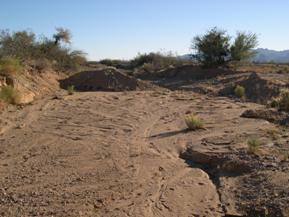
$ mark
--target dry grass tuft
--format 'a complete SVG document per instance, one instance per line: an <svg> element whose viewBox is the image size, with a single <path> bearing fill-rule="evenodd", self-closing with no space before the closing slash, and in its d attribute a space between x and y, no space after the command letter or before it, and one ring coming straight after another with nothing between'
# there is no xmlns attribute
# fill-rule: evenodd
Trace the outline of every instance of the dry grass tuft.
<svg viewBox="0 0 289 217"><path fill-rule="evenodd" d="M22 68L19 60L15 58L9 57L4 57L0 59L0 74L7 76L10 76L15 74L21 70L21 68Z"/></svg>
<svg viewBox="0 0 289 217"><path fill-rule="evenodd" d="M9 104L13 104L15 105L20 104L20 95L18 91L14 88L11 86L5 86L1 88L0 93L0 100L1 100Z"/></svg>
<svg viewBox="0 0 289 217"><path fill-rule="evenodd" d="M279 98L275 99L271 102L271 106L276 108L282 111L289 111L289 90L283 90L281 93Z"/></svg>
<svg viewBox="0 0 289 217"><path fill-rule="evenodd" d="M253 139L250 139L247 141L248 153L252 154L256 154L257 153L259 149L261 144L262 144L260 140L256 138L251 138Z"/></svg>
<svg viewBox="0 0 289 217"><path fill-rule="evenodd" d="M71 85L67 87L67 91L69 95L73 95L75 91L75 86L73 85Z"/></svg>
<svg viewBox="0 0 289 217"><path fill-rule="evenodd" d="M234 90L235 97L236 96L239 98L244 98L245 96L245 88L243 86L237 85Z"/></svg>
<svg viewBox="0 0 289 217"><path fill-rule="evenodd" d="M202 129L204 128L204 124L202 120L198 117L192 114L190 115L186 115L185 118L185 122L188 128L188 129L193 130Z"/></svg>

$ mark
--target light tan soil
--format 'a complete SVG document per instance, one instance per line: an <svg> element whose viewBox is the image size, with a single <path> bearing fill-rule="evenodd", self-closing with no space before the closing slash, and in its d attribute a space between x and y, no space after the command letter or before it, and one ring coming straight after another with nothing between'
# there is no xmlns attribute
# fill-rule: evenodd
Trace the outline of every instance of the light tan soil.
<svg viewBox="0 0 289 217"><path fill-rule="evenodd" d="M262 181L254 184L252 179L248 178L247 186L241 183L245 178L243 173L239 173L238 164L232 163L238 174L218 175L218 185L209 168L203 168L202 162L208 162L214 155L236 154L235 159L239 160L238 153L246 153L248 137L259 135L265 142L259 155L266 156L279 148L272 145L273 139L265 133L279 128L264 120L247 119L239 116L247 109L261 108L256 104L235 102L227 98L213 98L188 92L158 91L106 92L83 92L68 96L64 93L59 93L60 97L38 101L20 110L11 107L1 115L0 160L0 216L57 216L142 217L190 217L244 216L251 192L258 186L260 192L268 188L268 194L282 180L282 185L276 188L276 195L269 199L280 198L280 191L288 191L288 161L282 166L270 170L270 174L272 186L262 185ZM183 117L187 113L195 113L205 121L205 129L187 132ZM199 157L189 153L202 153L205 157L197 162L198 166L194 166L194 157ZM259 167L252 164L254 169L246 171L246 177L258 173L254 170ZM263 177L269 176L269 172L262 169ZM288 206L288 201L283 200L283 205ZM279 180L275 174L283 174ZM242 200L246 204L242 208ZM237 197L240 193L244 198Z"/></svg>

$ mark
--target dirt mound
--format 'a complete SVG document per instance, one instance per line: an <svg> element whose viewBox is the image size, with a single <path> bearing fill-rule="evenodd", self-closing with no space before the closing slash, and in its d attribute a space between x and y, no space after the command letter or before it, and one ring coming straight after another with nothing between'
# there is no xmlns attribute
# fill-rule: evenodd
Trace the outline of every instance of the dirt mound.
<svg viewBox="0 0 289 217"><path fill-rule="evenodd" d="M113 91L136 90L142 90L153 87L150 84L128 76L114 68L107 68L103 69L94 71L84 71L76 74L66 79L60 81L60 87L66 89L70 86L74 86L76 90L81 91Z"/></svg>
<svg viewBox="0 0 289 217"><path fill-rule="evenodd" d="M246 92L246 99L250 100L251 101L264 104L268 103L273 97L277 97L280 93L280 89L284 88L284 84L279 82L263 78L258 74L254 72L247 77L243 77L245 78L241 80L236 82L232 82L218 93L222 94L220 95L234 95L234 89L236 85L239 85L244 87Z"/></svg>
<svg viewBox="0 0 289 217"><path fill-rule="evenodd" d="M269 80L264 79L261 77L256 73L252 73L247 80L246 80L239 82L239 85L245 87L246 91L246 97L256 102L260 101L261 103L266 102L274 97L278 96L280 93L280 84Z"/></svg>

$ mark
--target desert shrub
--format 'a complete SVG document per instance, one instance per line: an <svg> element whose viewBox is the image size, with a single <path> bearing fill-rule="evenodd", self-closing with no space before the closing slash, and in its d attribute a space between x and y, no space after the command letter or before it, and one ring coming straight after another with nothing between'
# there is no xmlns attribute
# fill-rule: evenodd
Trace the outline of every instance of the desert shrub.
<svg viewBox="0 0 289 217"><path fill-rule="evenodd" d="M234 92L235 96L239 97L237 98L241 98L245 97L245 88L242 86L238 85L234 88Z"/></svg>
<svg viewBox="0 0 289 217"><path fill-rule="evenodd" d="M154 52L147 54L140 54L132 60L131 59L131 64L134 68L143 66L146 64L151 64L152 67L156 69L160 69L166 67L170 65L174 65L181 64L184 62L171 54L173 53L159 53L161 52L153 53Z"/></svg>
<svg viewBox="0 0 289 217"><path fill-rule="evenodd" d="M63 27L58 27L56 28L56 32L53 36L54 40L54 44L57 45L62 41L69 44L70 42L71 44L71 34L70 30L62 28Z"/></svg>
<svg viewBox="0 0 289 217"><path fill-rule="evenodd" d="M201 35L194 37L191 48L197 53L194 56L203 66L208 68L213 67L223 66L232 61L240 61L248 59L254 55L253 49L257 46L257 37L255 34L249 33L238 32L234 42L230 45L231 36L227 35L226 31L214 27L203 35Z"/></svg>
<svg viewBox="0 0 289 217"><path fill-rule="evenodd" d="M248 153L254 154L259 150L261 143L261 141L260 140L256 138L251 138L253 139L249 139L247 142Z"/></svg>
<svg viewBox="0 0 289 217"><path fill-rule="evenodd" d="M146 72L150 72L154 70L153 64L151 63L145 63L142 67L142 69Z"/></svg>
<svg viewBox="0 0 289 217"><path fill-rule="evenodd" d="M130 63L133 68L135 68L143 66L145 64L150 64L152 63L154 58L155 58L155 54L153 53L146 54L146 53L144 54L138 54L138 56L131 60Z"/></svg>
<svg viewBox="0 0 289 217"><path fill-rule="evenodd" d="M188 64L192 64L193 63L189 60L184 60L174 55L170 52L166 53L162 53L158 52L156 53L142 54L138 54L138 56L131 60L130 63L130 68L132 69L137 68L142 70L146 72L152 72L159 71L166 68Z"/></svg>
<svg viewBox="0 0 289 217"><path fill-rule="evenodd" d="M48 70L53 68L53 64L50 60L43 58L35 60L34 64L32 65L39 71L43 71Z"/></svg>
<svg viewBox="0 0 289 217"><path fill-rule="evenodd" d="M108 66L113 66L113 68L115 64L116 63L114 62L119 60L106 59L102 59L104 60L100 60L98 63Z"/></svg>
<svg viewBox="0 0 289 217"><path fill-rule="evenodd" d="M11 56L16 57L22 60L29 58L34 54L35 50L35 40L36 38L34 33L28 31L24 31L10 32L7 30L4 30L0 31L0 56Z"/></svg>
<svg viewBox="0 0 289 217"><path fill-rule="evenodd" d="M190 115L186 115L185 118L185 122L188 128L188 129L193 130L202 129L204 126L204 124L202 120L198 117L192 114Z"/></svg>
<svg viewBox="0 0 289 217"><path fill-rule="evenodd" d="M73 95L75 91L75 86L73 85L71 85L67 87L67 91L69 95Z"/></svg>
<svg viewBox="0 0 289 217"><path fill-rule="evenodd" d="M21 66L20 62L17 58L9 57L4 57L0 59L0 74L7 76L15 74L19 71L21 70Z"/></svg>
<svg viewBox="0 0 289 217"><path fill-rule="evenodd" d="M78 66L83 64L86 62L85 55L83 52L76 50L72 50L67 46L63 43L70 44L71 36L69 31L65 29L61 28L56 28L57 32L52 36L54 37L50 39L43 36L40 40L36 38L35 34L27 31L20 31L16 32L2 31L0 33L0 56L3 57L9 56L11 57L15 57L22 62L29 60L41 60L50 61L55 69L64 70L76 70Z"/></svg>
<svg viewBox="0 0 289 217"><path fill-rule="evenodd" d="M231 60L234 61L241 61L248 60L256 53L252 50L257 46L258 43L256 34L250 33L238 32L233 44L231 45L230 50Z"/></svg>
<svg viewBox="0 0 289 217"><path fill-rule="evenodd" d="M74 63L80 66L83 65L85 65L87 61L85 57L86 54L82 51L78 50L73 50L75 51L70 52L70 54L69 54Z"/></svg>
<svg viewBox="0 0 289 217"><path fill-rule="evenodd" d="M287 93L283 93L280 99L279 104L279 109L285 111L289 111L289 92L285 92Z"/></svg>
<svg viewBox="0 0 289 217"><path fill-rule="evenodd" d="M207 32L205 35L197 36L193 39L192 49L196 50L198 52L195 56L199 62L200 62L206 67L215 67L226 64L226 59L227 59L229 55L229 51L230 43L229 45L230 38L231 37L226 34L226 31L220 30L215 27Z"/></svg>
<svg viewBox="0 0 289 217"><path fill-rule="evenodd" d="M271 101L270 106L277 109L283 111L287 111L288 113L289 109L289 90L283 90L278 98L275 98Z"/></svg>
<svg viewBox="0 0 289 217"><path fill-rule="evenodd" d="M104 65L113 67L121 69L131 69L132 67L130 63L130 61L123 60L113 59L104 59L100 61L99 62L99 63Z"/></svg>
<svg viewBox="0 0 289 217"><path fill-rule="evenodd" d="M159 52L155 53L151 52L151 53L138 54L136 57L129 61L124 60L120 60L106 59L99 61L100 64L122 69L131 70L138 68L143 70L147 72L156 71L165 68L172 65L174 66L186 64L191 63L190 61L180 59L175 56L170 52L166 53L161 53Z"/></svg>
<svg viewBox="0 0 289 217"><path fill-rule="evenodd" d="M0 99L9 104L19 104L20 100L20 97L19 93L16 89L11 86L3 86L0 91Z"/></svg>
<svg viewBox="0 0 289 217"><path fill-rule="evenodd" d="M270 105L269 106L273 108L279 108L279 99L273 99L270 103Z"/></svg>
<svg viewBox="0 0 289 217"><path fill-rule="evenodd" d="M52 65L57 69L65 71L66 70L74 70L74 71L78 70L78 67L86 62L85 58L85 54L83 52L76 50L78 51L71 50L67 47L63 47L60 45L51 40L46 38L42 42L38 43L36 48L37 52L34 58L41 59L46 59L55 64Z"/></svg>

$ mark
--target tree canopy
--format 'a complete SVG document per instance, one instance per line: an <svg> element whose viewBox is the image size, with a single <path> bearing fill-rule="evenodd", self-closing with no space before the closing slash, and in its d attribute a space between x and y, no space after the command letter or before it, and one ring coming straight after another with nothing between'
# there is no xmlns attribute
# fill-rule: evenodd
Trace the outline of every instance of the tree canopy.
<svg viewBox="0 0 289 217"><path fill-rule="evenodd" d="M232 44L230 44L231 38L225 31L215 27L203 35L196 36L193 40L192 45L192 49L196 51L196 58L203 66L208 67L216 67L224 65L231 61L241 61L249 59L254 54L253 50L257 45L258 43L256 34L242 32L238 32L237 35Z"/></svg>

